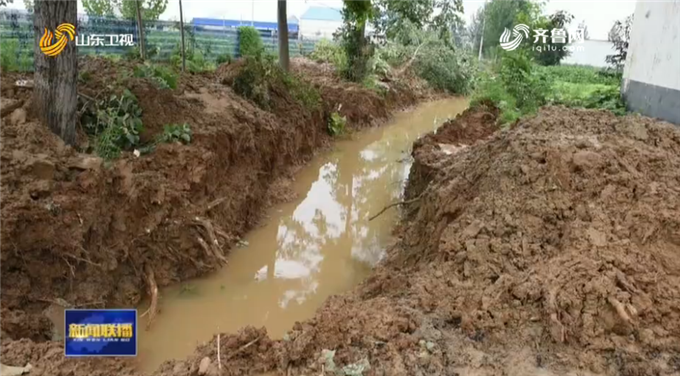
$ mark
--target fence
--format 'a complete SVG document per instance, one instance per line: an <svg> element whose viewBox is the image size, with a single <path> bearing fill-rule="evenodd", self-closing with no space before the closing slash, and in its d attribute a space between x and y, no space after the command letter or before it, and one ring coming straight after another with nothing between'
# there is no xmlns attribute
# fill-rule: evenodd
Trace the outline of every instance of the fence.
<svg viewBox="0 0 680 376"><path fill-rule="evenodd" d="M29 71L33 69L33 56L36 37L33 28L33 14L5 10L0 13L0 58L3 69ZM81 45L77 49L79 55L124 56L138 52L139 31L135 20L129 20L101 17L89 17L85 15L79 15L76 27L76 36L133 35L134 46ZM227 56L239 57L239 32L237 27L220 27L198 26L188 23L185 26L185 48L187 56L198 54L207 61L214 62ZM154 61L177 62L180 56L181 36L179 22L165 21L144 21L144 38L148 58ZM308 54L312 51L317 40L305 40L290 38L289 43L290 56L294 57ZM278 37L275 30L260 30L265 49L271 53L278 54ZM250 23L244 22L243 27Z"/></svg>

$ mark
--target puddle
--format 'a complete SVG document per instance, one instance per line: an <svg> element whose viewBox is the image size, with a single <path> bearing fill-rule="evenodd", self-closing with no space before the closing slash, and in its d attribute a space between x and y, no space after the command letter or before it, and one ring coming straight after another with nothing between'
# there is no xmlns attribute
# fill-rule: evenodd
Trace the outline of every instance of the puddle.
<svg viewBox="0 0 680 376"><path fill-rule="evenodd" d="M412 111L397 114L388 125L354 134L352 139L337 142L333 150L314 159L296 175L293 188L300 197L293 202L279 205L271 209L263 225L247 234L240 247L233 249L229 256L229 264L214 274L161 290L159 304L161 310L149 331L140 330L138 344L138 360L142 371L153 371L165 360L182 359L192 354L198 344L208 340L217 332L235 332L246 325L265 326L272 338L282 338L295 322L310 318L327 297L349 290L368 276L372 267L383 257L385 246L391 242L391 231L397 220L398 211L393 207L372 221L368 219L389 204L399 200L410 168L410 147L417 137L434 129L466 108L469 102L464 99L448 99L424 104ZM140 318L140 328L144 328L145 320ZM147 310L145 305L138 312Z"/></svg>

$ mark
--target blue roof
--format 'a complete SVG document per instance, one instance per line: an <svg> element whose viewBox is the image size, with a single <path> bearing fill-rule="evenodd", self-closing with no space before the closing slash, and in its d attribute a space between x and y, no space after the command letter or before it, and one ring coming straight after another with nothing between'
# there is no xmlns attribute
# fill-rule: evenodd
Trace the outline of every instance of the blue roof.
<svg viewBox="0 0 680 376"><path fill-rule="evenodd" d="M252 22L248 20L229 20L223 19L201 18L193 18L192 24L196 26L230 27L251 26L251 23L256 29L265 30L277 30L278 26L276 22L268 22L256 21ZM289 31L296 32L298 31L298 23L288 23L288 27Z"/></svg>
<svg viewBox="0 0 680 376"><path fill-rule="evenodd" d="M341 11L337 9L333 8L326 7L311 6L301 17L301 19L310 20L336 21L342 21L343 19Z"/></svg>

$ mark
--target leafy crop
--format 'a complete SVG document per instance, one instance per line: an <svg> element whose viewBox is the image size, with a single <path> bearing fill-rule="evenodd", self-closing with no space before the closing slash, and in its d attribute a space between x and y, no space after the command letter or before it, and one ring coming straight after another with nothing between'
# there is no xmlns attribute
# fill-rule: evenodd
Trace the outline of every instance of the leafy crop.
<svg viewBox="0 0 680 376"><path fill-rule="evenodd" d="M100 101L96 106L94 113L85 113L83 122L86 133L91 136L94 142L94 152L101 157L108 160L117 158L122 151L131 150L140 144L140 134L143 129L141 118L142 110L139 106L136 98L127 88L120 96L112 95L109 99Z"/></svg>
<svg viewBox="0 0 680 376"><path fill-rule="evenodd" d="M137 77L146 77L152 81L161 89L176 89L177 85L178 75L169 68L158 64L145 63L138 65L134 68L134 75Z"/></svg>
<svg viewBox="0 0 680 376"><path fill-rule="evenodd" d="M186 123L180 125L176 124L164 125L164 131L157 141L162 142L169 143L176 142L180 142L184 144L187 144L191 142L193 134L190 126Z"/></svg>

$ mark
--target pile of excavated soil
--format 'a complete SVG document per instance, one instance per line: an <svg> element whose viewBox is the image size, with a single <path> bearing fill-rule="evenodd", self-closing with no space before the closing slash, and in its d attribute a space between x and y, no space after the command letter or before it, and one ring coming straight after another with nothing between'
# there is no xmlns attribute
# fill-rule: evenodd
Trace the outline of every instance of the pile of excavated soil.
<svg viewBox="0 0 680 376"><path fill-rule="evenodd" d="M110 163L65 145L43 125L36 123L30 115L30 88L14 87L13 81L26 76L3 76L3 110L6 103L21 103L16 109L2 116L2 238L0 254L2 273L2 358L18 363L63 356L57 350L62 344L50 341L39 345L32 343L52 338L51 322L42 314L44 310L57 306L80 307L135 307L154 283L162 286L208 273L225 262L228 250L242 234L256 225L265 207L289 195L283 183L292 169L309 159L315 152L331 142L327 132L328 107L345 99L341 83L337 83L338 97L328 92L323 97L325 107L308 109L285 92L274 92L276 106L267 112L237 95L214 75L187 75L180 78L177 90L160 90L146 78L134 77L132 65L113 63L105 59L86 59L79 62L81 80L78 90L87 98L105 98L127 87L136 95L143 111L144 139L149 140L161 132L165 124L186 122L192 127L193 135L190 145L163 144L150 154L137 157L128 152ZM359 113L358 119L385 120L391 110L415 103L415 95L402 95L399 103L382 98L370 90L346 85L354 101L374 104L368 108L343 106L341 114ZM69 368L48 371L33 370L31 374L69 374ZM369 125L350 118L349 125L355 128Z"/></svg>
<svg viewBox="0 0 680 376"><path fill-rule="evenodd" d="M413 153L416 159L413 175L429 170L422 176L415 202L405 209L411 213L404 225L401 243L367 281L346 295L331 297L312 319L295 326L285 341L268 341L263 332L248 328L234 336L223 336L221 354L230 354L223 374L234 375L271 371L294 375L330 374L343 367L363 368L366 375L679 375L680 363L680 130L669 124L637 116L618 117L603 111L544 108L537 116L490 135L497 113L491 108L470 109L436 133L417 143ZM214 339L186 361L164 363L158 375L195 375L204 356L215 362L216 344Z"/></svg>

